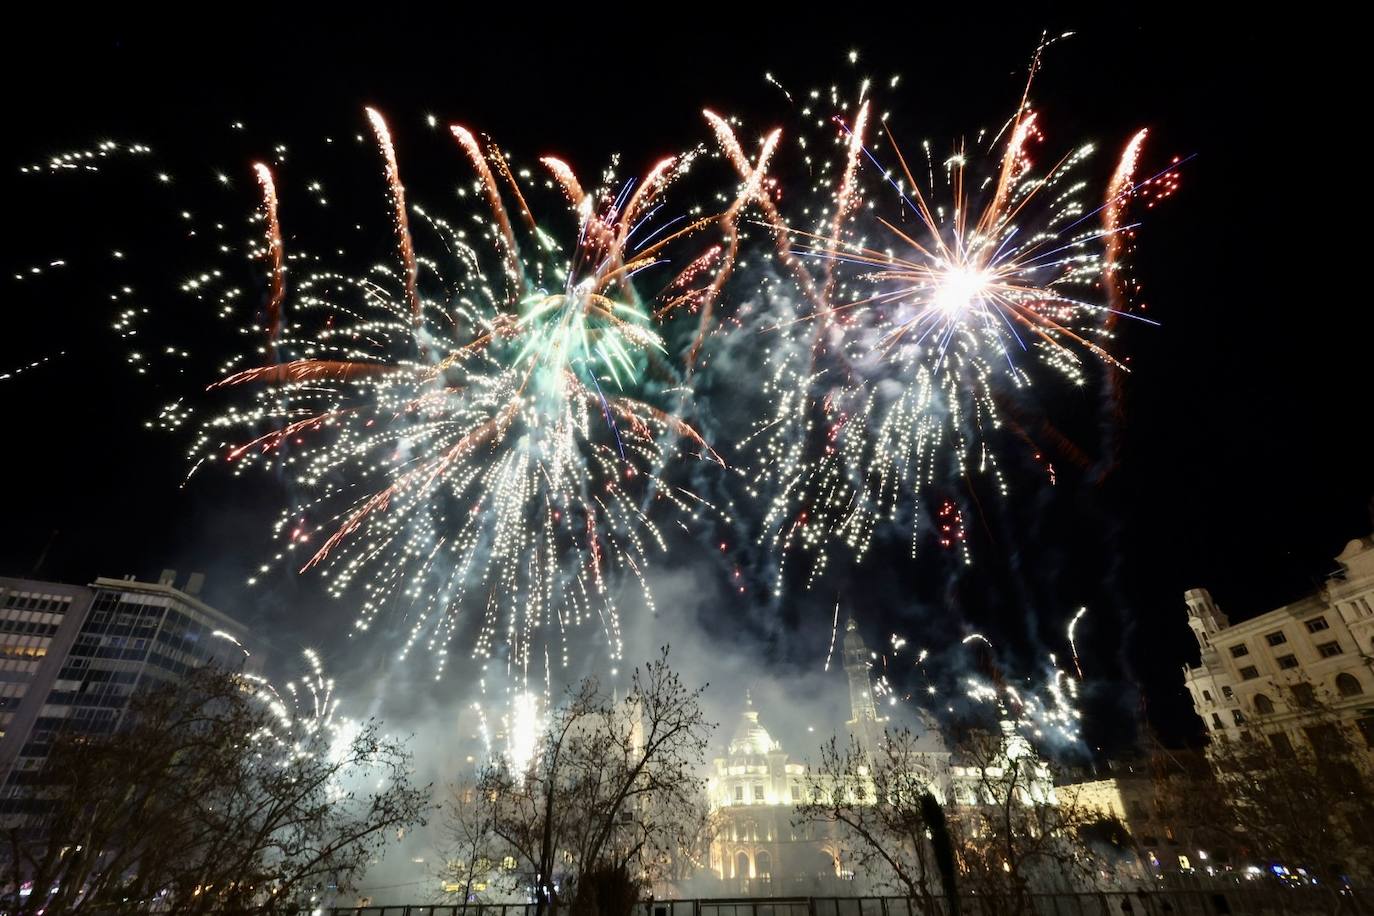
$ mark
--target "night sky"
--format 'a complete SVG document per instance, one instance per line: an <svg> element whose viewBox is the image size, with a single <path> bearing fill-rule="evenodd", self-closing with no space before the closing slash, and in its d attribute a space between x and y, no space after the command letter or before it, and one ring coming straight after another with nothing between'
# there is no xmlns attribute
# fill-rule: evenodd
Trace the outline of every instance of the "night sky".
<svg viewBox="0 0 1374 916"><path fill-rule="evenodd" d="M764 71L797 88L901 72L904 83L888 107L908 135L945 139L1001 122L1018 99L1027 61L1042 30L1080 32L1052 49L1033 92L1055 149L1088 137L1101 141L1106 162L1138 126L1152 127L1146 167L1189 155L1178 194L1148 214L1133 263L1149 312L1163 327L1125 330L1122 343L1135 371L1124 381L1119 466L1102 482L1064 466L1057 487L1015 479L1013 504L969 522L975 567L960 573L946 558L909 570L902 549L876 551L869 568L771 611L721 607L719 621L743 618L764 638L766 660L781 667L811 663L837 589L863 614L871 635L901 630L940 644L980 628L1022 660L1063 649L1062 627L1079 604L1092 607L1082 634L1094 743L1120 747L1144 701L1159 731L1178 741L1196 735L1178 669L1195 654L1180 595L1206 585L1233 619L1262 612L1311 590L1329 574L1345 541L1371 531L1374 465L1369 449L1371 322L1358 260L1348 263L1333 215L1363 194L1354 127L1329 121L1324 105L1351 65L1335 46L1316 54L1300 23L1194 22L1170 9L1081 16L1057 11L999 19L979 6L966 17L844 19L845 10L753 22L701 10L641 34L634 24L660 13L490 20L438 17L394 5L386 17L251 18L269 7L242 6L215 16L41 18L13 21L0 60L8 90L5 189L11 242L4 251L6 276L62 257L70 266L40 280L7 281L3 371L62 350L50 364L0 385L6 476L0 573L81 581L171 567L209 572L208 597L286 645L326 642L352 618L322 607L317 581L282 581L245 599L239 584L272 546L266 532L281 494L269 481L212 481L182 490L184 440L143 427L170 392L133 377L110 327L109 288L135 278L146 299L186 319L175 285L199 262L175 245L178 210L196 204L114 168L102 176L20 176L18 166L107 138L145 141L199 189L216 169L237 170L235 195L215 204L227 216L252 212L249 163L279 142L304 149L320 136L363 132L362 107L375 104L390 120L414 202L431 200L465 165L423 126L427 113L479 127L525 158L555 152L589 174L621 151L629 173L709 137L700 108L738 114L759 131L789 117ZM302 152L290 180L318 171L336 188L361 174L356 162L312 161ZM1083 405L1057 404L1048 385L1044 413L1071 431L1093 421ZM137 264L112 265L111 247L144 253Z"/></svg>

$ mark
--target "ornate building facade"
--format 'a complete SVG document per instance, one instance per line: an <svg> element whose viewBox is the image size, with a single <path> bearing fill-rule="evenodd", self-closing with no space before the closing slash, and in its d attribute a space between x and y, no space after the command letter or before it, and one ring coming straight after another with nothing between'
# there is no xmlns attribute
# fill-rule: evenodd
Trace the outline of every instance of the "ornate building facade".
<svg viewBox="0 0 1374 916"><path fill-rule="evenodd" d="M727 894L755 894L852 893L842 840L824 825L793 823L808 786L807 767L770 735L748 693L743 709L723 755L714 759L707 782L708 803L716 818L716 831L710 846L709 867ZM843 644L844 667L849 691L850 718L845 724L852 738L871 753L882 739L889 720L878 713L871 682L872 657L852 619L847 624ZM941 800L949 796L950 756L934 721L922 715L918 745L920 759L911 761Z"/></svg>
<svg viewBox="0 0 1374 916"><path fill-rule="evenodd" d="M795 806L802 801L807 769L770 736L747 694L745 704L724 756L714 759L707 786L709 804L717 818L709 865L730 893L785 893L801 885L819 886L835 879L840 869L840 850L832 837L793 825Z"/></svg>
<svg viewBox="0 0 1374 916"><path fill-rule="evenodd" d="M1373 535L1351 541L1336 560L1340 568L1319 591L1291 604L1233 624L1203 587L1185 592L1188 620L1200 648L1200 665L1184 668L1184 682L1211 739L1230 741L1267 740L1281 750L1312 740L1309 731L1317 726L1315 710L1358 732L1360 743L1374 750L1374 539Z"/></svg>
<svg viewBox="0 0 1374 916"><path fill-rule="evenodd" d="M1197 836L1196 824L1172 799L1181 786L1209 784L1209 767L1203 754L1197 751L1159 749L1152 754L1127 762L1108 762L1109 775L1104 778L1071 780L1056 787L1057 798L1062 802L1095 812L1124 826L1129 834L1131 848L1137 855L1140 874L1205 872L1217 857L1226 858L1226 851L1210 847Z"/></svg>

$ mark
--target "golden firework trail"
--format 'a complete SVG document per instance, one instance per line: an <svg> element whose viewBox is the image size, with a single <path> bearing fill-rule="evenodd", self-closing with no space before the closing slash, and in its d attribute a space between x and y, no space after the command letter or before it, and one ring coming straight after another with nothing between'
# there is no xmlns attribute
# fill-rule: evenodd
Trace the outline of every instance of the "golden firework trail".
<svg viewBox="0 0 1374 916"><path fill-rule="evenodd" d="M255 163L253 168L263 194L264 213L267 224L267 257L271 264L270 295L268 306L267 334L269 341L275 342L281 328L281 309L285 294L283 259L284 252L278 213L278 203L274 180L271 171L265 164Z"/></svg>

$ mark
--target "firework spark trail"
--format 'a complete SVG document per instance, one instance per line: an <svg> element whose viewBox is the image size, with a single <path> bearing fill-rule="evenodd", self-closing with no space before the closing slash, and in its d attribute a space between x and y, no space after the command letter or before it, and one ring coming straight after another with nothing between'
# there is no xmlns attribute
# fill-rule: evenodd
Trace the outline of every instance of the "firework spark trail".
<svg viewBox="0 0 1374 916"><path fill-rule="evenodd" d="M992 668L992 684L975 677L965 677L966 696L976 702L994 704L1001 720L1030 738L1062 740L1074 745L1081 742L1082 712L1075 704L1078 697L1078 681L1064 676L1053 653L1048 656L1049 672L1043 686L1037 689L1028 681L1025 687L1017 688L1005 682L993 658L994 645L981 633L973 633L961 640L964 646L979 640L985 645ZM1049 695L1047 701L1041 693Z"/></svg>
<svg viewBox="0 0 1374 916"><path fill-rule="evenodd" d="M838 631L838 620L840 604L839 600L837 599L832 620L831 635L825 663L823 670L828 672L836 640L836 636Z"/></svg>
<svg viewBox="0 0 1374 916"><path fill-rule="evenodd" d="M716 300L732 272L739 248L739 235L737 220L741 208L748 203L765 196L762 192L762 184L770 160L781 136L781 130L774 130L767 138L755 163L751 166L745 163L743 184L735 200L723 215L721 221L728 241L723 261L705 294L701 297L697 335L688 351L687 366L689 376L695 365L697 357L713 321L713 310Z"/></svg>
<svg viewBox="0 0 1374 916"><path fill-rule="evenodd" d="M691 425L651 401L674 389L647 383L644 369L667 350L650 313L638 306L633 276L657 266L720 217L660 218L660 200L687 163L676 157L659 161L639 183L585 192L570 168L556 159L545 161L570 203L574 243L559 246L554 229L535 224L516 175L498 149L485 151L466 128L450 128L471 161L486 197L487 215L476 238L418 207L409 208L440 241L454 265L417 255L391 137L379 113L367 110L386 163L401 258L400 272L381 264L360 276L321 268L293 282L291 315L282 317L271 364L259 365L251 352L229 364L208 391L231 401L224 412L207 416L192 451L193 469L224 461L238 472L292 445L290 465L301 497L279 516L275 529L286 545L263 572L303 551L300 570L319 569L336 597L360 587L363 605L354 632L367 633L381 613L407 618L403 659L416 647L428 647L441 676L469 594L484 596L470 651L481 658L502 650L509 675L522 684L540 644L562 643L558 661L568 664L568 630L594 620L613 659L622 650L615 594L622 575L638 582L647 608L654 610L645 577L650 552L667 546L648 510L660 506L694 518L714 508L695 494L662 484L657 475L682 449L723 466L723 460ZM496 162L531 235L522 245L488 160ZM443 300L428 299L419 286L420 267L444 291ZM667 285L697 299L705 293L681 275ZM629 251L637 229L652 237Z"/></svg>
<svg viewBox="0 0 1374 916"><path fill-rule="evenodd" d="M0 372L0 381L12 379L45 365L51 361L62 357L66 355L66 351L59 351L52 355L33 360L26 364L6 371Z"/></svg>
<svg viewBox="0 0 1374 916"><path fill-rule="evenodd" d="M478 732L483 744L486 761L504 760L516 780L523 780L540 753L541 739L548 725L548 713L553 707L552 667L547 652L544 659L545 668L542 691L533 690L528 681L507 683L500 692L504 694L489 712L488 704L481 700L472 701L471 707L478 719ZM490 691L486 674L479 679L478 687L484 698ZM493 719L500 723L500 731L494 732L491 723Z"/></svg>
<svg viewBox="0 0 1374 916"><path fill-rule="evenodd" d="M1077 707L1079 682L1061 670L1053 653L1048 655L1046 672L1041 682L1031 678L1022 679L1019 686L1006 682L995 661L993 644L982 633L972 633L960 640L964 647L979 641L986 649L986 664L992 669L990 679L963 675L956 679L957 692L973 702L992 706L998 719L1026 737L1042 742L1081 746L1082 711ZM932 684L926 665L929 654L925 649L911 651L909 641L899 633L892 633L886 650L872 653L868 662L875 700L884 699L891 708L907 702L924 716L934 704L945 704L945 713L956 715L952 694L941 700L941 692ZM907 677L897 673L904 669L918 671L924 685L923 697L915 700L910 693L902 694L893 679Z"/></svg>
<svg viewBox="0 0 1374 916"><path fill-rule="evenodd" d="M400 372L407 372L417 375L423 374L413 367L398 367L376 362L368 362L349 360L296 359L286 362L244 369L216 381L207 386L207 391L248 383L259 382L275 385L313 381L350 381Z"/></svg>
<svg viewBox="0 0 1374 916"><path fill-rule="evenodd" d="M1087 607L1082 607L1076 613L1070 622L1067 629L1067 635L1076 672L1080 681L1084 678L1075 641L1075 630L1080 620L1087 614Z"/></svg>
<svg viewBox="0 0 1374 916"><path fill-rule="evenodd" d="M1121 232L1122 221L1134 187L1134 177L1144 143L1148 135L1148 129L1143 128L1134 135L1123 150L1117 167L1107 188L1103 212L1103 223L1106 246L1104 257L1105 285L1112 308L1120 312L1127 307L1119 275L1119 264L1125 245L1125 240ZM1108 322L1115 321L1115 311L1108 315Z"/></svg>
<svg viewBox="0 0 1374 916"><path fill-rule="evenodd" d="M868 120L869 104L865 100L861 105L849 138L844 168L834 200L834 213L830 229L827 253L831 256L824 260L822 267L823 278L821 296L827 310L819 322L822 328L829 324L831 307L836 279L834 271L836 253L839 248L849 218L859 201L856 179Z"/></svg>
<svg viewBox="0 0 1374 916"><path fill-rule="evenodd" d="M773 229L776 248L776 256L797 281L805 297L810 300L818 311L825 307L814 280L802 261L794 255L791 249L791 231L770 195L761 188L755 199L762 210L767 224ZM755 180L755 171L728 122L709 110L704 110L703 114L712 128L722 149L746 185Z"/></svg>
<svg viewBox="0 0 1374 916"><path fill-rule="evenodd" d="M262 191L265 218L267 225L267 257L271 266L271 283L267 314L267 333L270 342L275 343L280 333L282 317L282 307L285 295L283 260L284 254L282 237L278 214L278 202L274 179L270 170L264 163L254 163L253 168Z"/></svg>
<svg viewBox="0 0 1374 916"><path fill-rule="evenodd" d="M265 704L276 719L259 734L250 737L254 740L271 742L294 756L303 757L323 752L335 762L341 761L360 728L359 721L341 715L334 679L326 674L322 660L317 652L308 648L302 651L307 669L303 675L284 684L280 690L269 679L253 674L242 674L243 678L253 685L256 698ZM217 636L234 641L229 635L216 632Z"/></svg>
<svg viewBox="0 0 1374 916"><path fill-rule="evenodd" d="M450 130L464 150L479 176L490 207L500 231L500 237L505 251L507 267L511 280L517 283L523 283L520 255L513 228L494 177L487 163L480 146L473 135L465 128L456 124L450 126Z"/></svg>
<svg viewBox="0 0 1374 916"><path fill-rule="evenodd" d="M571 167L561 160L554 157L544 157L539 160L553 174L568 197L572 207L578 211L581 207L586 194Z"/></svg>
<svg viewBox="0 0 1374 916"><path fill-rule="evenodd" d="M631 192L621 210L618 203L611 210L615 225L606 227L608 253L605 272L597 287L599 291L607 290L614 284L635 308L641 305L637 292L629 280L642 267L654 263L652 252L657 251L657 245L633 255L633 260L626 262L626 252L631 232L636 227L639 214L652 203L673 179L679 162L678 157L668 157L657 162Z"/></svg>
<svg viewBox="0 0 1374 916"><path fill-rule="evenodd" d="M1126 248L1127 236L1123 224L1125 213L1135 190L1134 177L1148 131L1143 128L1132 137L1123 150L1116 169L1108 185L1102 208L1102 221L1105 238L1105 248L1103 260L1103 285L1110 310L1105 315L1103 324L1108 334L1113 330L1119 313L1125 313L1129 305L1121 262ZM1099 482L1116 467L1120 438L1119 432L1124 416L1122 397L1122 371L1114 365L1109 365L1103 382L1106 407L1112 422L1104 432L1103 455L1097 477Z"/></svg>
<svg viewBox="0 0 1374 916"><path fill-rule="evenodd" d="M418 272L405 197L405 193L390 132L381 114L373 108L367 108L366 113L385 159L385 171L394 208L395 227L399 250L405 274L405 297L410 306L412 321L418 326L422 321L420 301L417 288Z"/></svg>

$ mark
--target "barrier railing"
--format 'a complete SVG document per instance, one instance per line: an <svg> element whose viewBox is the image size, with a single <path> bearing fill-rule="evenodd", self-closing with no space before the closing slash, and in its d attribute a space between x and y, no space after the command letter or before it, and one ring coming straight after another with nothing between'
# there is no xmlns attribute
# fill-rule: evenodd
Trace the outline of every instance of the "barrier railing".
<svg viewBox="0 0 1374 916"><path fill-rule="evenodd" d="M1337 894L1329 890L1267 887L1202 890L1158 890L1032 894L1024 897L960 895L957 911L960 916L1007 916L1016 912L1025 916L1312 916L1334 913L1374 916L1374 899L1367 891ZM900 897L776 897L772 898L731 898L646 901L637 905L634 916L954 916L956 911L944 896L926 902ZM531 903L457 904L334 907L326 911L332 916L535 916L537 907ZM569 912L567 906L545 909L546 916L564 916Z"/></svg>

